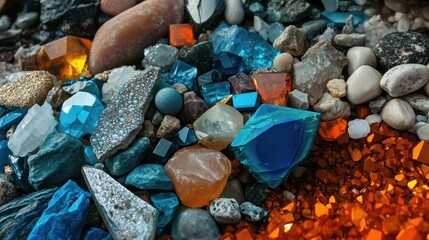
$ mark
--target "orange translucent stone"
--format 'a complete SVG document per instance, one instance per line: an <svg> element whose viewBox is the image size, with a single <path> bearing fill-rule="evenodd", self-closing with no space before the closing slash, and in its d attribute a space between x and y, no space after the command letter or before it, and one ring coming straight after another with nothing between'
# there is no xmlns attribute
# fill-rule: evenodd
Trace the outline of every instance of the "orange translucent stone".
<svg viewBox="0 0 429 240"><path fill-rule="evenodd" d="M363 105L361 106L356 107L356 111L357 115L360 119L364 119L371 114L371 109L370 111L369 107Z"/></svg>
<svg viewBox="0 0 429 240"><path fill-rule="evenodd" d="M268 236L270 239L274 239L278 238L280 231L280 230L278 227L274 229Z"/></svg>
<svg viewBox="0 0 429 240"><path fill-rule="evenodd" d="M382 225L383 231L387 234L395 234L399 232L401 224L397 216L395 215L388 217L387 218L383 220Z"/></svg>
<svg viewBox="0 0 429 240"><path fill-rule="evenodd" d="M376 229L371 229L368 233L368 234L365 239L366 240L382 240L383 238L383 233L380 231Z"/></svg>
<svg viewBox="0 0 429 240"><path fill-rule="evenodd" d="M396 240L422 240L422 238L419 233L417 229L413 226L408 226L400 231L396 237Z"/></svg>
<svg viewBox="0 0 429 240"><path fill-rule="evenodd" d="M252 240L254 239L248 229L244 229L236 233L236 239L239 240Z"/></svg>
<svg viewBox="0 0 429 240"><path fill-rule="evenodd" d="M292 85L291 79L289 73L258 73L253 77L253 81L256 89L260 97L261 102L266 104L270 104L280 106L286 106L288 93L291 91Z"/></svg>
<svg viewBox="0 0 429 240"><path fill-rule="evenodd" d="M83 72L87 70L87 63L88 57L92 44L90 40L73 36L67 36L60 39L48 43L42 47L38 54L38 62L40 70L45 70L56 76L57 80L67 80L79 78Z"/></svg>
<svg viewBox="0 0 429 240"><path fill-rule="evenodd" d="M341 118L333 120L320 123L319 134L323 140L328 141L334 141L346 132L348 123L347 121Z"/></svg>
<svg viewBox="0 0 429 240"><path fill-rule="evenodd" d="M351 156L353 161L357 161L361 160L362 156L362 154L360 150L356 148L354 149L353 150Z"/></svg>
<svg viewBox="0 0 429 240"><path fill-rule="evenodd" d="M429 144L427 141L423 140L422 140L414 147L412 153L412 157L413 159L426 164L429 164Z"/></svg>
<svg viewBox="0 0 429 240"><path fill-rule="evenodd" d="M191 45L191 46L195 44L195 41L194 37L193 28L191 24L171 24L169 27L169 35L170 45L177 47L182 47L187 45Z"/></svg>
<svg viewBox="0 0 429 240"><path fill-rule="evenodd" d="M316 203L314 207L315 207L315 215L319 218L323 218L328 216L329 214L329 209L323 204L319 202L317 203Z"/></svg>

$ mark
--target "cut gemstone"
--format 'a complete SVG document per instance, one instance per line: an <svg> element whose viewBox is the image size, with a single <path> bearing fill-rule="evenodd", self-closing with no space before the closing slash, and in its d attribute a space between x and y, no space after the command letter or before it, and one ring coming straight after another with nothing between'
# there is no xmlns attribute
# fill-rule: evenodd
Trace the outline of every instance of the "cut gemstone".
<svg viewBox="0 0 429 240"><path fill-rule="evenodd" d="M98 121L104 109L104 107L100 100L99 100L93 95L89 93L85 92L78 92L66 101L63 103L61 112L60 117L60 121L59 130L69 134L74 137L79 139L86 134L92 134L98 123Z"/></svg>
<svg viewBox="0 0 429 240"><path fill-rule="evenodd" d="M353 25L357 26L358 25L362 24L366 20L368 16L364 13L358 12L322 12L321 15L323 17L328 21L328 26L331 27L343 27L345 24L349 16L352 15L354 18Z"/></svg>
<svg viewBox="0 0 429 240"><path fill-rule="evenodd" d="M220 81L222 78L220 73L216 70L212 70L206 73L205 73L198 77L198 82L199 86L204 86L204 85Z"/></svg>
<svg viewBox="0 0 429 240"><path fill-rule="evenodd" d="M222 81L222 82L207 84L201 87L201 92L204 98L205 102L208 106L212 106L213 105L217 102L225 98L229 95L230 95L230 83L226 81Z"/></svg>
<svg viewBox="0 0 429 240"><path fill-rule="evenodd" d="M243 59L242 57L232 53L221 51L213 57L213 69L214 69L220 72L221 74L226 75L233 75L237 73L241 72L244 70Z"/></svg>
<svg viewBox="0 0 429 240"><path fill-rule="evenodd" d="M244 93L235 95L234 94L232 98L233 102L234 109L235 108L240 111L252 111L256 110L259 106L260 104L257 92L250 92L248 93Z"/></svg>
<svg viewBox="0 0 429 240"><path fill-rule="evenodd" d="M9 130L9 129L12 125L17 124L23 119L26 114L27 114L28 110L27 108L21 108L14 111L10 112L6 114L2 117L0 119L0 130Z"/></svg>
<svg viewBox="0 0 429 240"><path fill-rule="evenodd" d="M258 73L253 77L253 81L262 103L275 105L280 106L286 106L288 93L291 91L292 85L290 75L286 73Z"/></svg>
<svg viewBox="0 0 429 240"><path fill-rule="evenodd" d="M56 76L57 79L62 80L77 79L81 74L81 73L87 69L87 61L89 52L92 44L90 40L73 36L67 36L51 42L42 47L38 54L39 69L48 71Z"/></svg>
<svg viewBox="0 0 429 240"><path fill-rule="evenodd" d="M183 127L178 133L179 141L181 145L185 146L189 146L194 144L197 143L197 137L196 137L194 129L189 128L187 127Z"/></svg>
<svg viewBox="0 0 429 240"><path fill-rule="evenodd" d="M250 173L261 183L265 184L272 188L278 187L296 165L303 161L309 152L316 135L320 121L320 113L264 104L263 103L247 122L237 135L231 144L236 157L242 164L248 168Z"/></svg>
<svg viewBox="0 0 429 240"><path fill-rule="evenodd" d="M168 81L167 85L170 86L176 83L181 83L185 85L189 90L195 91L196 89L196 82L197 72L198 72L197 68L177 59L171 70L167 80Z"/></svg>
<svg viewBox="0 0 429 240"><path fill-rule="evenodd" d="M165 164L170 157L174 155L175 152L179 149L177 145L174 144L170 141L163 138L160 138L150 157L150 162L161 164Z"/></svg>
<svg viewBox="0 0 429 240"><path fill-rule="evenodd" d="M170 45L177 47L182 47L188 45L194 45L195 41L194 39L193 28L191 24L170 24L169 29L170 34L169 35Z"/></svg>
<svg viewBox="0 0 429 240"><path fill-rule="evenodd" d="M22 157L33 151L43 143L48 135L56 126L58 122L55 119L51 105L46 102L41 106L35 104L28 112L24 118L19 124L9 140L8 146L13 153L17 156Z"/></svg>

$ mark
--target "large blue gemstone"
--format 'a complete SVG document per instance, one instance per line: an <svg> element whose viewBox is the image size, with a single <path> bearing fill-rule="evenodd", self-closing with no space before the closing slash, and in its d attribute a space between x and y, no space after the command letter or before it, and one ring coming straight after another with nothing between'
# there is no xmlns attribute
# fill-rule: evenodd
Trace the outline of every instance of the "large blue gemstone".
<svg viewBox="0 0 429 240"><path fill-rule="evenodd" d="M168 80L170 84L166 84L169 86L173 85L175 83L181 83L185 85L189 90L196 91L196 79L198 71L197 68L182 61L178 60L176 60L169 74L169 78Z"/></svg>
<svg viewBox="0 0 429 240"><path fill-rule="evenodd" d="M327 25L330 27L341 27L345 25L347 18L352 14L354 18L353 23L356 26L361 24L366 20L368 16L364 13L358 12L324 12L320 14L323 17L328 21Z"/></svg>
<svg viewBox="0 0 429 240"><path fill-rule="evenodd" d="M63 103L60 116L59 126L59 130L63 132L67 133L74 137L78 139L87 134L92 134L94 130L98 124L98 121L104 109L104 107L100 100L93 95L89 93L85 92L78 92L66 101Z"/></svg>
<svg viewBox="0 0 429 240"><path fill-rule="evenodd" d="M171 192L162 192L160 193L154 194L150 196L150 198L155 208L157 209L159 213L159 217L157 225L157 233L159 234L168 223L170 223L174 216L175 212L179 206L179 201L175 193Z"/></svg>
<svg viewBox="0 0 429 240"><path fill-rule="evenodd" d="M222 81L222 82L207 84L201 87L201 92L205 101L205 102L208 106L212 106L217 102L225 98L229 95L230 95L230 83L226 81Z"/></svg>
<svg viewBox="0 0 429 240"><path fill-rule="evenodd" d="M14 124L18 124L25 116L28 111L28 109L26 108L21 108L14 111L10 112L6 114L2 117L0 119L0 130L6 130L6 131Z"/></svg>
<svg viewBox="0 0 429 240"><path fill-rule="evenodd" d="M258 109L239 132L231 144L231 146L238 160L249 169L250 173L260 182L265 184L272 188L278 187L284 180L297 164L304 160L310 150L318 130L320 122L320 113L278 106L263 104Z"/></svg>

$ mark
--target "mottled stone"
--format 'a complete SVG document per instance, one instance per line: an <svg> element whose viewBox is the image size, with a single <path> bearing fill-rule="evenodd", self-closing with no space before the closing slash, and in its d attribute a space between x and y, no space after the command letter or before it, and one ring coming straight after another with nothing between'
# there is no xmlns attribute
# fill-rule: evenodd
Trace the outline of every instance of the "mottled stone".
<svg viewBox="0 0 429 240"><path fill-rule="evenodd" d="M200 117L208 108L206 104L203 99L200 98L195 92L191 91L184 94L184 102L183 109L181 115L181 119L186 123L192 123Z"/></svg>
<svg viewBox="0 0 429 240"><path fill-rule="evenodd" d="M366 35L365 34L361 34L353 33L351 34L338 34L334 37L333 41L336 46L345 47L349 48L347 47L363 46L365 45L366 37Z"/></svg>
<svg viewBox="0 0 429 240"><path fill-rule="evenodd" d="M143 2L111 19L101 26L95 35L88 63L91 73L96 74L104 71L110 69L124 65L130 65L142 59L144 54L142 51L136 51L136 49L143 49L152 44L167 33L169 24L179 23L182 19L184 12L184 0L149 0Z"/></svg>
<svg viewBox="0 0 429 240"><path fill-rule="evenodd" d="M7 181L0 177L0 206L1 206L9 202L15 198L19 196L18 190L11 182ZM0 221L1 223L1 219L0 217Z"/></svg>
<svg viewBox="0 0 429 240"><path fill-rule="evenodd" d="M163 166L159 164L142 164L129 173L126 177L125 184L138 188L142 190L173 190L173 185L171 180L168 176Z"/></svg>
<svg viewBox="0 0 429 240"><path fill-rule="evenodd" d="M173 88L177 90L182 96L187 92L188 92L188 89L184 84L180 83L176 83L172 85L171 84L171 88Z"/></svg>
<svg viewBox="0 0 429 240"><path fill-rule="evenodd" d="M30 108L37 103L40 105L44 102L48 93L54 85L54 80L52 76L48 72L44 71L35 71L26 74L18 79L12 83L8 83L4 85L0 88L0 105L10 108L26 107Z"/></svg>
<svg viewBox="0 0 429 240"><path fill-rule="evenodd" d="M272 22L278 21L280 22L291 23L296 22L307 16L310 12L311 8L310 4L305 0L270 0L268 3L267 16L268 14L268 20Z"/></svg>
<svg viewBox="0 0 429 240"><path fill-rule="evenodd" d="M386 103L383 108L381 112L381 116L384 122L385 122L390 126L398 130L406 130L412 128L415 122L416 117L414 112L410 104L405 101L401 99L395 98Z"/></svg>
<svg viewBox="0 0 429 240"><path fill-rule="evenodd" d="M380 82L382 75L377 70L372 67L364 65L354 71L352 75L348 78L347 83L347 98L349 102L356 105L368 102L373 99L381 95L382 91L380 86Z"/></svg>
<svg viewBox="0 0 429 240"><path fill-rule="evenodd" d="M350 106L348 102L344 102L339 99L340 98L335 98L330 94L326 92L322 95L322 96L320 100L314 106L314 110L321 113L322 115L321 117L322 121L328 121L336 119L341 117L345 118L349 116L350 116L351 112L350 111Z"/></svg>
<svg viewBox="0 0 429 240"><path fill-rule="evenodd" d="M239 222L241 218L241 215L239 205L237 201L233 198L219 198L211 202L211 203L209 207L210 214L215 218L216 222L220 223L221 224L235 224Z"/></svg>
<svg viewBox="0 0 429 240"><path fill-rule="evenodd" d="M248 92L255 91L255 87L253 82L250 77L247 74L243 73L238 73L228 78L229 83L230 82L233 95L234 94L238 94Z"/></svg>
<svg viewBox="0 0 429 240"><path fill-rule="evenodd" d="M397 66L390 68L383 76L380 81L380 85L382 89L386 91L389 95L393 97L397 97L405 95L416 91L426 85L429 79L429 69L427 66L420 64L402 64Z"/></svg>
<svg viewBox="0 0 429 240"><path fill-rule="evenodd" d="M108 76L107 82L103 84L102 91L103 98L102 99L105 104L108 104L110 101L110 99L117 90L123 85L131 79L137 74L140 73L133 68L135 67L127 66L122 66L111 71Z"/></svg>
<svg viewBox="0 0 429 240"><path fill-rule="evenodd" d="M49 91L45 101L49 103L54 109L60 110L60 108L64 102L70 98L70 94L68 93L59 86L55 86Z"/></svg>
<svg viewBox="0 0 429 240"><path fill-rule="evenodd" d="M166 115L163 119L157 132L157 137L160 138L168 138L174 135L180 128L180 120L174 116Z"/></svg>
<svg viewBox="0 0 429 240"><path fill-rule="evenodd" d="M206 211L202 209L188 208L183 207L178 210L175 218L173 220L171 230L171 235L172 239L179 240L201 239L210 240L218 240L221 236L219 229L215 221L211 215Z"/></svg>
<svg viewBox="0 0 429 240"><path fill-rule="evenodd" d="M139 134L137 135L140 136L146 137L151 141L149 142L153 142L157 140L156 132L157 130L156 128L150 120L145 120L143 123L142 128ZM161 120L159 121L162 121L163 116L161 114Z"/></svg>
<svg viewBox="0 0 429 240"><path fill-rule="evenodd" d="M379 113L382 109L382 108L386 102L387 101L385 97L381 96L377 98L371 101L370 101L368 105L372 113Z"/></svg>
<svg viewBox="0 0 429 240"><path fill-rule="evenodd" d="M101 0L100 3L100 10L107 14L113 16L117 15L122 12L136 5L137 1L135 0Z"/></svg>
<svg viewBox="0 0 429 240"><path fill-rule="evenodd" d="M280 51L289 53L293 56L295 56L295 57L304 55L307 50L308 50L308 45L307 38L305 33L302 29L298 28L294 25L289 25L278 38L276 38L273 44L275 48L280 50Z"/></svg>
<svg viewBox="0 0 429 240"><path fill-rule="evenodd" d="M420 112L425 114L429 112L429 97L422 94L416 93L411 93L413 94L406 95L402 97L402 99L408 102L413 109Z"/></svg>
<svg viewBox="0 0 429 240"><path fill-rule="evenodd" d="M80 91L81 92L85 92L90 93L97 97L99 99L101 99L101 94L99 89L97 85L94 81L77 81L71 85L62 87L64 90L71 95L73 95Z"/></svg>
<svg viewBox="0 0 429 240"><path fill-rule="evenodd" d="M264 184L262 184L258 182L254 182L254 183L248 185L245 190L245 200L248 202L250 202L258 206L262 206L267 196L268 191L268 187Z"/></svg>
<svg viewBox="0 0 429 240"><path fill-rule="evenodd" d="M91 143L94 148L94 152L101 161L111 156L118 151L125 148L130 144L140 131L144 118L145 113L148 107L159 78L159 69L151 67L143 71L137 73L132 79L127 82L112 96L111 101L107 106L103 112L94 133L91 137Z"/></svg>
<svg viewBox="0 0 429 240"><path fill-rule="evenodd" d="M268 211L267 211L262 208L257 206L250 202L245 202L240 205L240 209L241 213L247 221L258 222L264 220L268 215Z"/></svg>

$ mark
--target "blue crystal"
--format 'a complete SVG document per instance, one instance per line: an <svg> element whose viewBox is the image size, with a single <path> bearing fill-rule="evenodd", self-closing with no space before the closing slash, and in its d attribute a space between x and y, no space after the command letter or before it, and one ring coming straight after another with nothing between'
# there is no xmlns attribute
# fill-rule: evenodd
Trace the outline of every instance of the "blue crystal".
<svg viewBox="0 0 429 240"><path fill-rule="evenodd" d="M18 124L24 117L28 111L28 109L26 108L21 108L14 111L10 112L6 114L2 117L0 119L0 130L6 130L6 131L14 124Z"/></svg>
<svg viewBox="0 0 429 240"><path fill-rule="evenodd" d="M230 95L230 83L226 81L222 81L222 82L208 84L201 87L201 92L205 101L208 106L212 106L213 105L220 100L224 99L225 98L229 95Z"/></svg>
<svg viewBox="0 0 429 240"><path fill-rule="evenodd" d="M235 108L240 111L253 111L257 109L259 107L260 103L259 99L258 94L257 92L248 92L250 93L245 93L233 95L232 99L234 108Z"/></svg>
<svg viewBox="0 0 429 240"><path fill-rule="evenodd" d="M182 146L189 146L197 143L198 142L194 129L188 128L189 127L184 127L178 132L179 142Z"/></svg>
<svg viewBox="0 0 429 240"><path fill-rule="evenodd" d="M161 138L153 150L151 156L149 157L150 161L151 162L161 164L165 164L170 157L174 155L174 154L179 148L177 145L170 141L163 138Z"/></svg>
<svg viewBox="0 0 429 240"><path fill-rule="evenodd" d="M169 77L168 82L170 86L176 83L181 83L185 85L188 89L194 91L196 90L196 86L197 68L179 60L176 60L169 74Z"/></svg>
<svg viewBox="0 0 429 240"><path fill-rule="evenodd" d="M74 137L78 139L87 134L92 134L94 130L98 124L98 121L104 109L104 107L100 100L93 95L89 93L83 92L78 92L66 101L63 103L60 116L59 127L60 131L67 133Z"/></svg>
<svg viewBox="0 0 429 240"><path fill-rule="evenodd" d="M171 180L167 174L163 166L159 164L142 164L129 173L126 178L125 183L132 186L136 187L142 190L173 190L173 185Z"/></svg>
<svg viewBox="0 0 429 240"><path fill-rule="evenodd" d="M221 80L222 77L218 70L212 70L206 73L205 73L198 77L198 85L201 86L211 83L217 82Z"/></svg>
<svg viewBox="0 0 429 240"><path fill-rule="evenodd" d="M7 145L8 143L8 141L6 140L1 140L0 143L0 174L1 174L5 173L5 165L8 160L8 157L11 152Z"/></svg>
<svg viewBox="0 0 429 240"><path fill-rule="evenodd" d="M263 104L258 109L239 132L231 144L231 146L238 160L249 169L250 173L261 183L265 184L272 188L278 187L284 180L296 165L303 161L309 152L317 133L320 122L320 113L278 106Z"/></svg>
<svg viewBox="0 0 429 240"><path fill-rule="evenodd" d="M157 235L159 235L162 231L165 226L171 222L177 209L179 206L179 201L175 193L171 192L162 192L160 193L154 194L150 196L151 201L154 207L158 210L159 214L159 216L157 226Z"/></svg>
<svg viewBox="0 0 429 240"><path fill-rule="evenodd" d="M85 146L84 153L85 153L84 158L85 156L85 162L90 165L93 166L97 163L99 163L99 161L96 156L94 152L93 151L93 147L91 146Z"/></svg>
<svg viewBox="0 0 429 240"><path fill-rule="evenodd" d="M285 28L284 28L283 24L279 23L280 22L276 22L271 24L269 29L268 30L268 37L270 42L274 42L275 39L280 36L282 32L283 32Z"/></svg>
<svg viewBox="0 0 429 240"><path fill-rule="evenodd" d="M244 62L245 71L250 71L254 69L272 67L273 60L280 52L256 33L249 32L245 29L236 25L230 26L222 24L209 36L209 40L212 44L216 54L223 51L235 54L243 58Z"/></svg>
<svg viewBox="0 0 429 240"><path fill-rule="evenodd" d="M221 74L226 75L233 75L237 73L242 72L244 69L243 62L243 58L239 56L232 53L221 51L213 57L213 69L214 69L218 70Z"/></svg>
<svg viewBox="0 0 429 240"><path fill-rule="evenodd" d="M350 15L353 15L354 19L353 24L356 26L361 24L366 20L368 16L365 14L361 12L322 12L321 15L328 21L327 25L330 27L340 27L344 26L347 19Z"/></svg>

